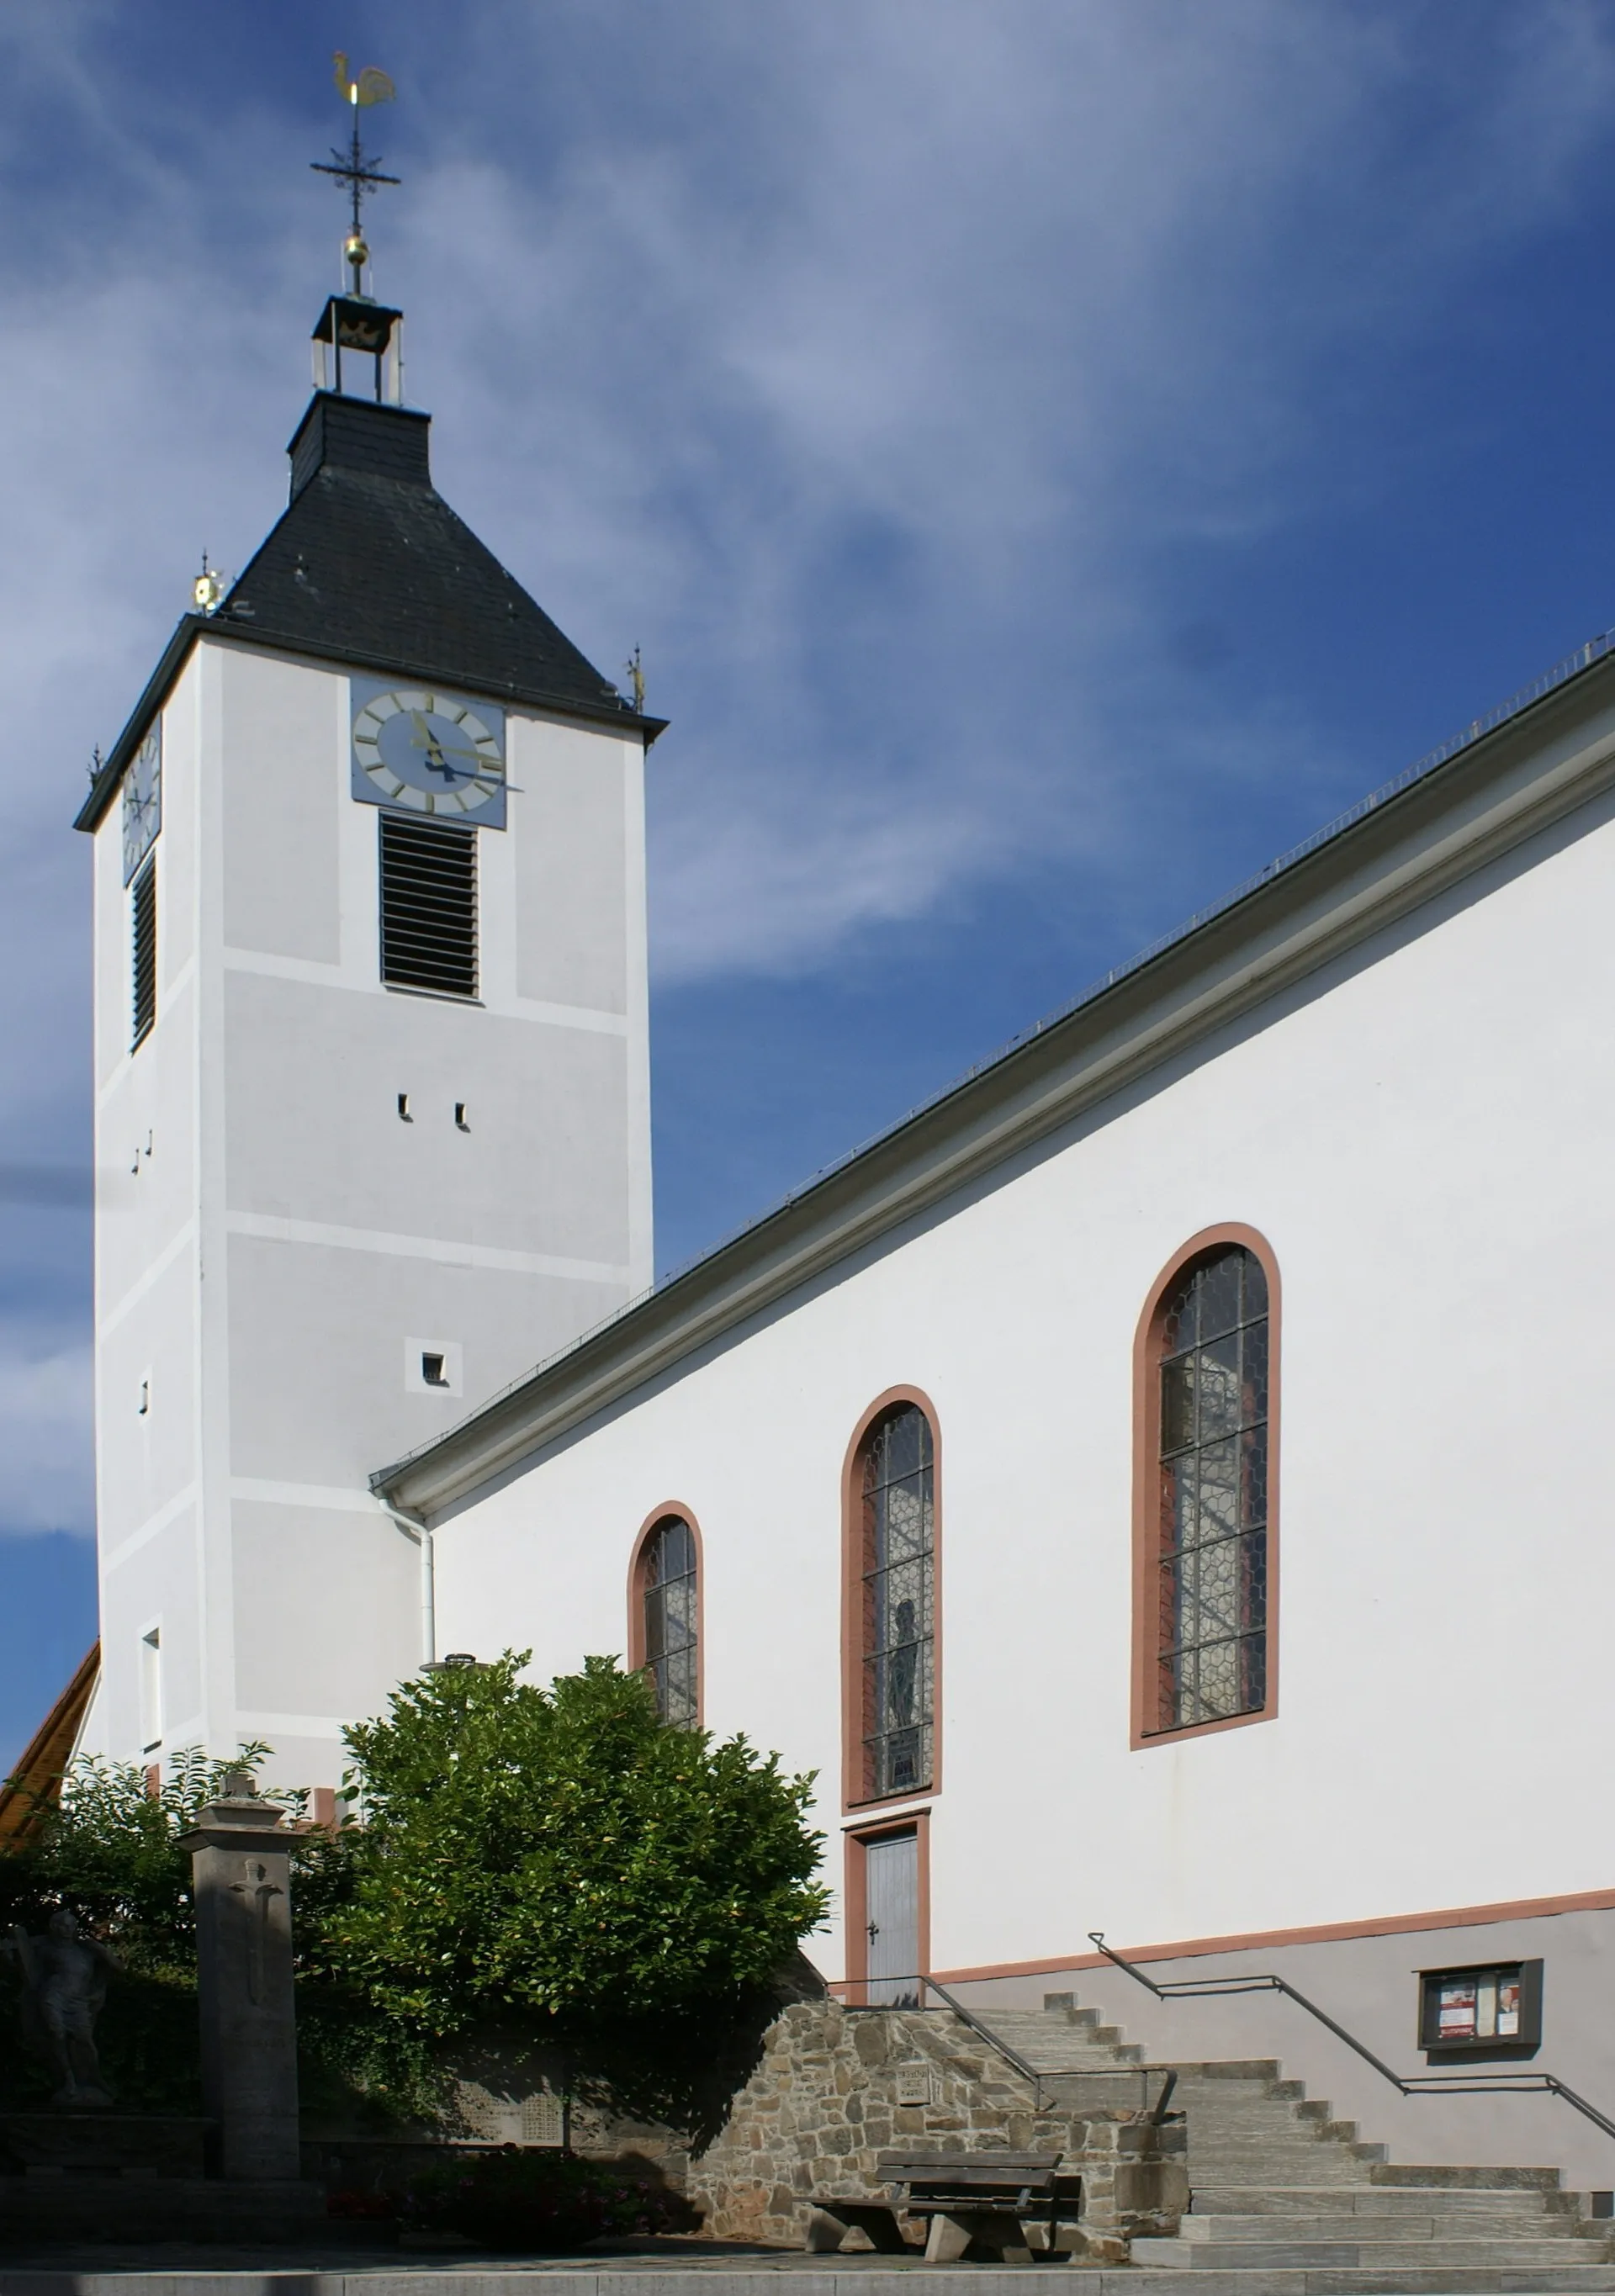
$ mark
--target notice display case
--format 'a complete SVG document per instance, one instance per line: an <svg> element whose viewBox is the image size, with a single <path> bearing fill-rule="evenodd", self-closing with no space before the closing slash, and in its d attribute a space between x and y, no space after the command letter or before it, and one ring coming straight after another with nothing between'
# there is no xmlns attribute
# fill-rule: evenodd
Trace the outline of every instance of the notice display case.
<svg viewBox="0 0 1615 2296"><path fill-rule="evenodd" d="M1543 1962L1536 1960L1420 1972L1419 2045L1431 2062L1473 2060L1478 2057L1514 2058L1533 2054L1540 2043Z"/></svg>

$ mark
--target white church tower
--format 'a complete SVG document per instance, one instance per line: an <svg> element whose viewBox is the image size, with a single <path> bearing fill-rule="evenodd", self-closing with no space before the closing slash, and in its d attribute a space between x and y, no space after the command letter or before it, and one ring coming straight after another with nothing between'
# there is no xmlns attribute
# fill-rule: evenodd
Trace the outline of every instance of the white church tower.
<svg viewBox="0 0 1615 2296"><path fill-rule="evenodd" d="M317 390L291 443L291 504L227 595L205 576L78 819L94 839L96 1413L102 1677L87 1744L150 1764L192 1742L219 1755L267 1739L279 1782L335 1784L344 1724L373 1712L431 1651L430 1552L371 1494L370 1473L444 1429L650 1283L652 1262L643 789L644 753L661 726L620 698L434 490L426 415L401 405L400 316L360 293L365 250L354 234L355 292L331 299L316 332Z"/></svg>

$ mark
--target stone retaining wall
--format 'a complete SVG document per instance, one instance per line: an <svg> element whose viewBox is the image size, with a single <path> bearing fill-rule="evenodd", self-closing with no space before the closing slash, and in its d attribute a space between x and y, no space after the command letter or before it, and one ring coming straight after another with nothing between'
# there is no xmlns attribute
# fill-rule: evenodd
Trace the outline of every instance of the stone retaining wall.
<svg viewBox="0 0 1615 2296"><path fill-rule="evenodd" d="M709 2234L802 2246L811 2194L879 2195L876 2155L882 2149L1061 2151L1065 2171L1079 2170L1084 2179L1083 2230L1070 2245L1095 2260L1125 2262L1130 2236L1174 2232L1188 2197L1181 2121L1158 2128L1137 2105L1036 2104L1031 2084L951 2013L852 2009L823 1999L789 2005L767 2030L762 2060L738 2095L724 2133L689 2166L689 2195L704 2210Z"/></svg>

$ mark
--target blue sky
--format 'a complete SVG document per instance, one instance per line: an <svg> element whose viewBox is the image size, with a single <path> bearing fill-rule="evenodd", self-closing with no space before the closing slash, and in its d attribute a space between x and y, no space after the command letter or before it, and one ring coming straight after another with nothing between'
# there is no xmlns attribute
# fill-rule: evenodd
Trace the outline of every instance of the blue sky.
<svg viewBox="0 0 1615 2296"><path fill-rule="evenodd" d="M685 1259L1614 619L1615 8L1608 0L343 0L9 1L0 17L0 960L10 985L0 1063L0 1757L13 1754L94 1630L90 1545L86 853L70 828L93 747L113 738L180 610L204 545L227 571L243 563L284 500L283 447L307 394L307 331L338 266L340 201L307 165L344 132L331 52L389 69L400 100L371 119L401 187L372 210L377 290L408 310L408 395L430 409L442 489L609 676L642 644L652 708L674 720L651 767L659 1262Z"/></svg>

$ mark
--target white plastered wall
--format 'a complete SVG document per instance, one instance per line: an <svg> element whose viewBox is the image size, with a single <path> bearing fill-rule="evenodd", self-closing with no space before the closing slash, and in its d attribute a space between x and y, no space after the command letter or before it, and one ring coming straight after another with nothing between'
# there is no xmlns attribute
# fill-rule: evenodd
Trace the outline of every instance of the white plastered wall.
<svg viewBox="0 0 1615 2296"><path fill-rule="evenodd" d="M165 1747L269 1740L282 1782L332 1784L342 1770L341 1726L374 1712L423 1653L420 1551L369 1494L368 1475L613 1309L648 1281L651 1249L641 742L511 712L509 828L479 832L480 997L476 1005L389 991L379 980L376 808L350 796L346 676L332 668L230 643L222 634L201 640L165 706L157 1029L129 1056L127 916L116 802L96 832L98 1431L105 1684L96 1729L114 1754L138 1751L138 1640L150 1617L163 1617ZM441 1392L407 1374L405 1339L452 1354L457 1377ZM136 1177L130 1145L154 1143Z"/></svg>
<svg viewBox="0 0 1615 2296"><path fill-rule="evenodd" d="M1126 1946L1264 1932L1609 1890L1603 1760L1615 1701L1605 1655L1615 1586L1602 1443L1615 1216L1607 1183L1615 1120L1615 1013L1607 921L1615 884L1615 831L1604 800L976 1190L835 1275L442 1520L436 1537L444 1643L484 1654L529 1643L541 1676L626 1645L625 1571L633 1535L653 1506L685 1503L703 1530L706 1718L820 1773L819 1824L840 1832L840 1473L848 1435L873 1398L901 1382L935 1401L941 1440L942 1783L931 1801L931 1967L940 1972L1078 1955L1094 1927ZM1252 1225L1273 1244L1283 1282L1280 1708L1275 1720L1134 1751L1129 1745L1132 1346L1156 1274L1190 1235L1225 1220ZM1103 2005L1126 2021L1121 1978L1106 1976ZM835 1974L842 1945L834 1931L815 1950Z"/></svg>

